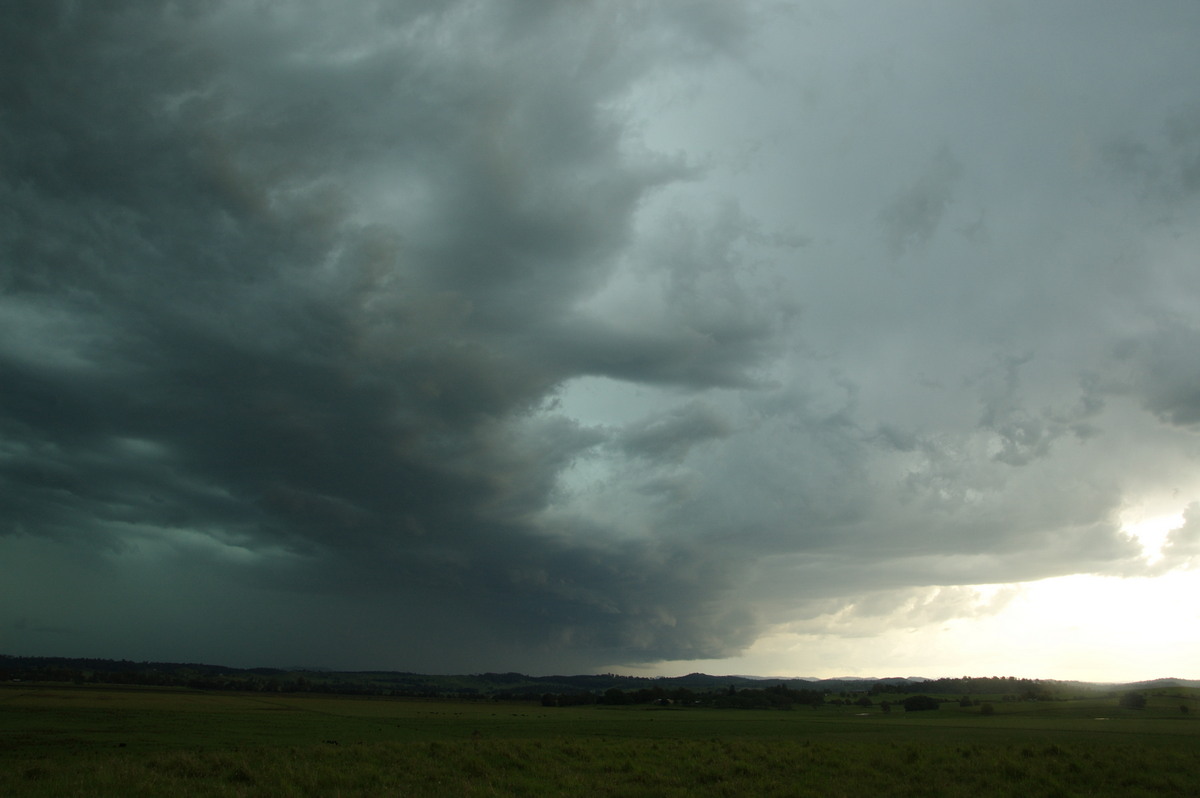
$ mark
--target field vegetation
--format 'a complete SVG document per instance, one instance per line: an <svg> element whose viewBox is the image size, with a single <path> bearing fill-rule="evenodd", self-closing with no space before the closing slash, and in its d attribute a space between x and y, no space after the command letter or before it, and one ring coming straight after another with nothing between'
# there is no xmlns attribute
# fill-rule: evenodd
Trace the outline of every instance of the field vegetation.
<svg viewBox="0 0 1200 798"><path fill-rule="evenodd" d="M527 702L213 692L172 688L6 683L0 687L0 796L491 796L495 795L702 796L1093 796L1192 796L1200 794L1200 715L1195 688L1180 687L1148 692L1140 710L1113 696L1057 700L1005 700L1005 695L940 696L935 711L904 711L905 693L876 694L866 706L857 699L780 709L738 709L670 704L598 703L563 707Z"/></svg>

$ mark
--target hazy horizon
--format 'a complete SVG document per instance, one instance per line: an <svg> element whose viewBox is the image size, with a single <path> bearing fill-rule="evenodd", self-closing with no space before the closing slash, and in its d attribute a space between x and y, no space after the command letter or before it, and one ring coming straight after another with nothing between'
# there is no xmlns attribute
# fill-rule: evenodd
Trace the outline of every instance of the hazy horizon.
<svg viewBox="0 0 1200 798"><path fill-rule="evenodd" d="M884 681L894 679L933 681L940 679L985 679L992 678L1055 682L1077 682L1091 684L1126 684L1163 681L1200 682L1200 680L1177 674L1110 681L1095 681L1023 674L991 673L944 674L933 676L926 674L898 673L880 673L867 676L845 675L814 676L782 673L761 674L695 670L666 673L645 673L636 668L621 668L580 672L544 671L509 671L486 668L475 668L453 671L417 671L401 668L369 668L337 669L314 664L274 664L232 665L228 663L203 660L183 662L168 660L130 660L126 658L102 658L83 656L65 656L53 655L44 658L140 662L180 665L193 665L251 671L261 669L289 672L368 673L405 673L417 675L441 677L515 673L532 678L573 677L578 676L613 676L653 679L675 679L695 675L708 676L714 678L735 678L768 681ZM11 654L0 652L0 656L39 659L43 655Z"/></svg>
<svg viewBox="0 0 1200 798"><path fill-rule="evenodd" d="M168 661L319 663L334 669L552 671L993 674L1119 682L1200 663L1200 267L1200 4L1184 0L1031 2L605 2L306 0L286 3L12 0L0 10L0 650Z"/></svg>

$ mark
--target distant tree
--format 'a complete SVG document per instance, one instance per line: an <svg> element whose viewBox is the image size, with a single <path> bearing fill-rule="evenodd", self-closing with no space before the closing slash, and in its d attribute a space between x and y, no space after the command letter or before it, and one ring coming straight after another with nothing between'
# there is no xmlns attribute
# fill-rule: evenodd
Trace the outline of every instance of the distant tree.
<svg viewBox="0 0 1200 798"><path fill-rule="evenodd" d="M880 702L880 707L882 712L886 714L891 712L891 703L885 700Z"/></svg>
<svg viewBox="0 0 1200 798"><path fill-rule="evenodd" d="M902 703L906 712L935 710L939 709L940 703L936 698L924 695L917 695L906 698Z"/></svg>
<svg viewBox="0 0 1200 798"><path fill-rule="evenodd" d="M618 688L610 688L605 691L603 703L617 705L631 703L631 698Z"/></svg>
<svg viewBox="0 0 1200 798"><path fill-rule="evenodd" d="M689 704L693 703L696 699L695 693L687 688L680 687L671 692L670 696L676 703Z"/></svg>
<svg viewBox="0 0 1200 798"><path fill-rule="evenodd" d="M1180 705L1179 707L1179 711L1183 714L1187 714L1189 713L1189 709L1187 705Z"/></svg>
<svg viewBox="0 0 1200 798"><path fill-rule="evenodd" d="M1142 694L1135 691L1130 691L1121 695L1119 699L1119 707L1126 709L1131 709L1140 710L1146 708L1147 698Z"/></svg>
<svg viewBox="0 0 1200 798"><path fill-rule="evenodd" d="M994 714L995 712L994 706L990 703L983 703L980 708L980 712L982 715L989 716Z"/></svg>

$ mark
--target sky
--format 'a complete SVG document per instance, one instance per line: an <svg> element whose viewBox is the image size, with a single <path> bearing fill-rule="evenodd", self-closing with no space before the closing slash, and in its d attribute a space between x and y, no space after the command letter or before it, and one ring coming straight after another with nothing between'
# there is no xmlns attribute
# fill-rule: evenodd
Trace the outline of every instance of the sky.
<svg viewBox="0 0 1200 798"><path fill-rule="evenodd" d="M1200 676L1200 55L1200 5L1190 0L683 2L505 0L7 1L0 15L0 653L435 673L738 673L771 676L1015 676L1103 681Z"/></svg>

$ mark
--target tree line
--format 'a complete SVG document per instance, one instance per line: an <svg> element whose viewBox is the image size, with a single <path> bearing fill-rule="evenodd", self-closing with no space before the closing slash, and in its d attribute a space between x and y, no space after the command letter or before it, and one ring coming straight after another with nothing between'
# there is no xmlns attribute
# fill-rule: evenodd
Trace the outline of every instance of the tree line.
<svg viewBox="0 0 1200 798"><path fill-rule="evenodd" d="M1098 695L1096 686L1008 677L970 677L921 680L902 678L809 681L796 679L766 680L732 676L721 677L698 673L680 677L639 677L604 674L565 676L529 676L513 672L450 676L427 675L404 672L351 672L266 668L241 669L214 665L99 659L0 655L0 682L25 681L273 693L307 693L542 702L546 706L652 704L730 708L786 708L827 704L878 707L884 711L905 706L902 698L919 692L941 697L939 701L959 700L960 706L979 705L968 696L986 696L995 701L1059 700L1084 694Z"/></svg>
<svg viewBox="0 0 1200 798"><path fill-rule="evenodd" d="M618 705L645 705L753 709L791 709L796 706L817 706L825 703L826 693L820 690L796 690L781 684L760 689L752 688L737 689L734 684L723 690L697 691L682 687L670 689L658 686L626 691L612 687L600 694L588 692L544 693L540 699L543 706Z"/></svg>

